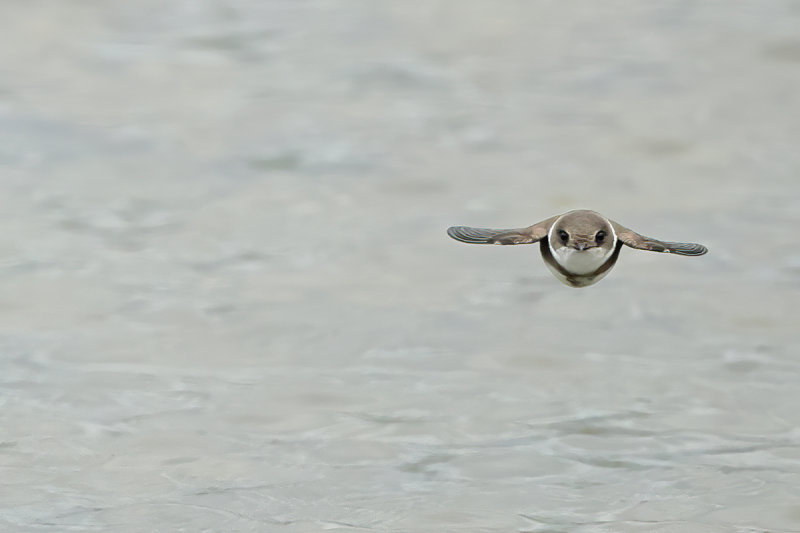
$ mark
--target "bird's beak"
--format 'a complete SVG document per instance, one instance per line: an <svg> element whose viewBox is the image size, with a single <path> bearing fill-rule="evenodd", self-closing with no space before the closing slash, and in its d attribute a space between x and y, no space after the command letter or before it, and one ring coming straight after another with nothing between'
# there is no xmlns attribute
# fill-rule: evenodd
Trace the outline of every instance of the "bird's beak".
<svg viewBox="0 0 800 533"><path fill-rule="evenodd" d="M578 249L576 250L582 251L587 248L587 244L582 242L579 242L575 244L575 247Z"/></svg>

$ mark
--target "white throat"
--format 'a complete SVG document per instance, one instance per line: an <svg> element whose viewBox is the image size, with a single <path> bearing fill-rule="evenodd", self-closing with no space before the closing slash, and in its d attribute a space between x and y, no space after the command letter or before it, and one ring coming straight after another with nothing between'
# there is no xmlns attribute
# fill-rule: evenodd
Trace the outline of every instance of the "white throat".
<svg viewBox="0 0 800 533"><path fill-rule="evenodd" d="M613 249L595 247L580 251L574 248L565 246L554 250L551 245L551 252L556 261L567 271L574 274L583 275L589 274L594 272L598 269L609 259L613 252Z"/></svg>

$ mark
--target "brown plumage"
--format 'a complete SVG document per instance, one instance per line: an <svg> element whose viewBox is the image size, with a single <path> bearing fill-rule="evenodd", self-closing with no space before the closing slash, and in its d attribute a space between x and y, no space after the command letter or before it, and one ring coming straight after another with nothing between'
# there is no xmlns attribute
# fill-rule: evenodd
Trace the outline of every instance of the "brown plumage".
<svg viewBox="0 0 800 533"><path fill-rule="evenodd" d="M509 245L539 243L544 262L558 279L571 287L585 287L602 279L616 262L622 245L637 249L690 256L698 256L707 253L707 248L701 244L662 241L641 235L593 211L585 210L575 210L561 215L552 217L531 226L515 229L489 229L455 226L448 228L447 233L452 239L471 244L494 244Z"/></svg>

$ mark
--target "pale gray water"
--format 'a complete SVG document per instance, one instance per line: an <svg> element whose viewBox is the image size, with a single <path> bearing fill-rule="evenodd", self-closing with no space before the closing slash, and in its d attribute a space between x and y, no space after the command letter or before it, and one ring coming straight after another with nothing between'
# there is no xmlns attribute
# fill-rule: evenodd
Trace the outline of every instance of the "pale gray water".
<svg viewBox="0 0 800 533"><path fill-rule="evenodd" d="M395 1L353 0L189 1L106 1L75 2L10 1L0 4L0 309L0 506L0 531L548 532L800 532L800 252L797 247L800 218L800 5L790 1ZM460 246L443 233L451 224L502 227L526 225L575 207L594 208L650 236L705 243L712 253L699 259L624 250L616 269L598 285L580 291L564 287L547 272L535 247Z"/></svg>

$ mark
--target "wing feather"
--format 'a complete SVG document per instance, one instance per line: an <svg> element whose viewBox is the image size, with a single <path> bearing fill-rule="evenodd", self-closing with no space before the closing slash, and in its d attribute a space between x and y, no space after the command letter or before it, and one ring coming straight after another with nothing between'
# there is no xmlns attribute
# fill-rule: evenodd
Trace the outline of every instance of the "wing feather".
<svg viewBox="0 0 800 533"><path fill-rule="evenodd" d="M448 228L447 233L451 238L461 242L473 244L496 244L507 245L528 244L535 243L547 237L548 232L552 224L558 217L552 217L541 222L525 228L509 229L499 229L477 228L465 226L455 226Z"/></svg>
<svg viewBox="0 0 800 533"><path fill-rule="evenodd" d="M699 256L708 252L707 248L701 244L663 241L639 234L612 221L613 226L619 240L629 247L637 249L688 256Z"/></svg>
<svg viewBox="0 0 800 533"><path fill-rule="evenodd" d="M450 237L461 242L473 244L503 244L507 245L535 243L533 235L525 233L525 229L500 229L477 228L462 226L455 226L448 228L447 232Z"/></svg>

